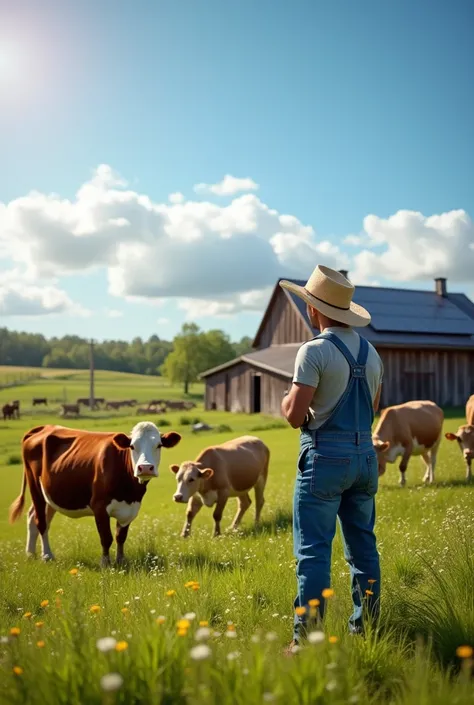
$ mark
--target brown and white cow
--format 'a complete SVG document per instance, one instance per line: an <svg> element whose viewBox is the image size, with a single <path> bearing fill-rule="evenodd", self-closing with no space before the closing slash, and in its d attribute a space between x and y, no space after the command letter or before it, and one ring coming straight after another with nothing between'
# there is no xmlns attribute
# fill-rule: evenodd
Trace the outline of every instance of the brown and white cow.
<svg viewBox="0 0 474 705"><path fill-rule="evenodd" d="M411 401L395 406L389 407L383 410L372 437L374 447L377 453L379 468L379 475L384 475L386 468L386 463L394 463L398 457L402 458L400 464L400 486L406 485L405 473L411 456L421 456L426 466L423 482L433 483L435 478L435 470L437 453L441 439L442 428L444 416L442 410L434 403L430 401Z"/></svg>
<svg viewBox="0 0 474 705"><path fill-rule="evenodd" d="M183 462L180 466L171 464L170 469L176 476L177 490L173 497L176 503L187 503L186 521L180 536L189 537L193 520L204 504L209 507L216 505L213 515L215 524L214 537L221 534L220 524L223 512L229 497L237 497L238 509L230 529L236 529L251 504L249 492L254 487L256 504L255 524L259 522L260 516L264 503L264 491L267 479L270 454L268 447L258 438L253 436L243 436L214 446L209 447L202 451L194 461Z"/></svg>
<svg viewBox="0 0 474 705"><path fill-rule="evenodd" d="M472 465L474 458L474 394L468 400L466 404L466 418L467 424L460 426L456 433L446 433L445 438L451 441L457 441L466 464L466 478L467 482L470 482L472 477Z"/></svg>
<svg viewBox="0 0 474 705"><path fill-rule="evenodd" d="M150 479L157 477L162 447L171 448L179 443L181 436L174 432L161 434L154 423L140 421L132 430L131 435L113 432L93 432L54 425L39 426L26 433L22 441L24 472L20 496L10 506L10 523L14 522L20 515L23 508L27 483L33 500L27 518L28 535L26 549L27 555L35 556L38 533L41 538L43 560L53 559L47 530L56 511L74 519L94 515L102 546L102 566L110 563L109 553L113 540L110 525L110 518L116 518L117 564L124 560L123 548L130 524L137 516Z"/></svg>

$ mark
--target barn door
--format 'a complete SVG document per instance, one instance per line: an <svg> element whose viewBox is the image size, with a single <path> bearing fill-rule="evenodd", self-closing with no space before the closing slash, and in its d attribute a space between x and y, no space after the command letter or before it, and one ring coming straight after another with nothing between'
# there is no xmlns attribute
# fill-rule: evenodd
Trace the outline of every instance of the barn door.
<svg viewBox="0 0 474 705"><path fill-rule="evenodd" d="M231 409L231 390L230 375L226 373L225 378L225 411L230 411Z"/></svg>
<svg viewBox="0 0 474 705"><path fill-rule="evenodd" d="M252 405L252 413L261 413L261 375L257 373L253 375L252 380L253 384Z"/></svg>

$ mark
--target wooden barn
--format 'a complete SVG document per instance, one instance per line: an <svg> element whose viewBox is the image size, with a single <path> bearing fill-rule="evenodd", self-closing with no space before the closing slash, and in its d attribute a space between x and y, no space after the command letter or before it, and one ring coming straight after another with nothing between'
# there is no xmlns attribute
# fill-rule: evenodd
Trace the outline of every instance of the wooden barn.
<svg viewBox="0 0 474 705"><path fill-rule="evenodd" d="M364 286L356 287L355 301L368 309L372 316L371 325L358 331L378 350L384 364L385 372L381 403L383 407L414 399L430 399L442 406L463 406L470 394L474 393L474 303L462 293L448 294L445 278L435 279L434 291L424 291ZM252 352L203 373L202 377L206 382L205 408L238 412L280 415L281 400L292 379L296 353L300 345L319 333L310 327L303 301L280 287L277 283L254 339ZM295 282L304 286L304 280Z"/></svg>

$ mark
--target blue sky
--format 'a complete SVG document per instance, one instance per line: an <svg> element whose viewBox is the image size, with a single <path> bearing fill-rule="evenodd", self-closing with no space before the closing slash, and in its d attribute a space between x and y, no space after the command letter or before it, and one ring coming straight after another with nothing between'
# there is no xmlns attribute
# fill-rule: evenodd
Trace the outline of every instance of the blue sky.
<svg viewBox="0 0 474 705"><path fill-rule="evenodd" d="M0 261L5 283L0 288L0 322L8 327L59 335L73 332L96 337L172 336L189 316L204 328L222 327L234 338L255 333L271 283L278 276L307 276L318 262L349 268L355 282L431 288L434 275L448 276L448 287L474 295L474 191L472 169L474 152L472 71L474 52L471 37L474 8L469 0L407 2L288 0L167 0L0 2L0 204ZM224 196L194 185L220 184L226 175L252 180ZM82 197L79 214L63 202L74 203L79 189L92 180L95 195ZM67 237L76 235L88 232L88 242L73 249ZM132 194L124 205L120 192ZM182 193L169 204L169 194Z"/></svg>

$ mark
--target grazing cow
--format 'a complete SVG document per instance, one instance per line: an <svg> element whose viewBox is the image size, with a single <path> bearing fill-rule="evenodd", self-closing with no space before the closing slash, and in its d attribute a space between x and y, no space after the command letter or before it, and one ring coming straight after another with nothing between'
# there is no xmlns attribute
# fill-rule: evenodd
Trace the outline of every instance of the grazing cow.
<svg viewBox="0 0 474 705"><path fill-rule="evenodd" d="M78 417L80 409L78 404L61 404L61 410L62 408L61 414L62 416L66 416L68 414L74 414Z"/></svg>
<svg viewBox="0 0 474 705"><path fill-rule="evenodd" d="M472 395L466 404L466 418L467 424L459 427L456 433L446 433L445 438L451 441L457 441L466 465L466 481L470 482L472 478L472 463L474 459L474 395Z"/></svg>
<svg viewBox="0 0 474 705"><path fill-rule="evenodd" d="M121 408L122 404L122 402L118 401L108 401L105 406L105 409L107 410L114 409L112 410L117 410Z"/></svg>
<svg viewBox="0 0 474 705"><path fill-rule="evenodd" d="M2 410L3 418L5 422L8 419L14 419L15 417L15 410L12 404L7 403L3 405Z"/></svg>
<svg viewBox="0 0 474 705"><path fill-rule="evenodd" d="M186 537L190 534L192 521L204 504L209 507L216 505L213 515L215 524L214 537L221 534L220 524L225 506L229 497L237 497L238 510L230 529L236 529L251 504L249 492L254 487L256 503L256 511L255 522L258 523L264 502L264 491L267 479L270 454L268 447L258 438L253 436L243 436L219 445L209 447L200 453L196 460L183 462L180 466L171 464L170 469L176 476L177 490L173 497L176 503L187 503L186 520L181 536Z"/></svg>
<svg viewBox="0 0 474 705"><path fill-rule="evenodd" d="M411 401L397 406L389 407L383 410L372 437L374 447L377 453L379 468L379 475L384 475L386 468L386 463L394 463L397 457L402 457L400 465L400 485L404 486L406 482L405 475L410 457L414 455L421 455L426 466L426 472L422 481L433 483L437 453L441 438L443 419L443 412L436 404L430 401Z"/></svg>
<svg viewBox="0 0 474 705"><path fill-rule="evenodd" d="M28 535L26 549L27 555L35 556L38 533L41 538L43 559L48 560L53 558L48 536L49 525L56 511L72 518L94 516L102 546L102 566L110 564L109 552L113 541L110 525L110 518L116 518L117 564L124 561L123 549L130 524L137 515L149 480L157 477L162 447L171 448L181 441L181 436L173 431L162 435L152 422L142 422L135 425L130 436L114 432L93 432L68 428L56 425L47 425L34 428L23 437L22 446L24 472L20 496L10 506L10 523L14 522L20 515L23 508L27 483L33 501L27 516Z"/></svg>
<svg viewBox="0 0 474 705"><path fill-rule="evenodd" d="M32 406L43 405L47 406L48 404L47 398L33 398L32 402Z"/></svg>
<svg viewBox="0 0 474 705"><path fill-rule="evenodd" d="M17 419L21 418L20 417L20 402L19 400L15 400L11 402L11 406L12 406L14 410L14 414Z"/></svg>

